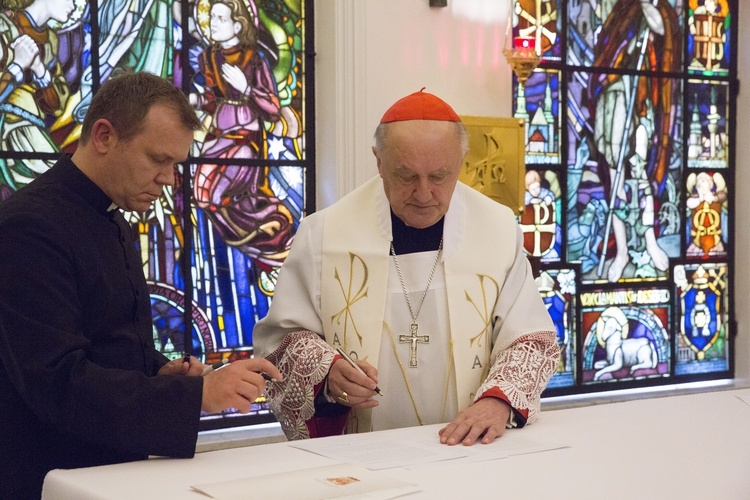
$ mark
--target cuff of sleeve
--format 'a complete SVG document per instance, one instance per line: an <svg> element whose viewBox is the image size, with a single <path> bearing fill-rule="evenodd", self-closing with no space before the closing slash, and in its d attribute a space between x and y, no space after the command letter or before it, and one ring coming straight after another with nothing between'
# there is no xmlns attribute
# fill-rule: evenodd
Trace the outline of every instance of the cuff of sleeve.
<svg viewBox="0 0 750 500"><path fill-rule="evenodd" d="M16 63L12 63L6 68L11 74L17 83L21 83L24 77L22 68Z"/></svg>
<svg viewBox="0 0 750 500"><path fill-rule="evenodd" d="M338 404L338 401L330 395L329 391L328 382L328 376L325 377L323 388L321 392L323 397L326 402L331 403ZM343 358L338 354L336 354L333 359L330 366L332 367L335 362Z"/></svg>
<svg viewBox="0 0 750 500"><path fill-rule="evenodd" d="M44 88L48 87L51 83L51 75L48 70L45 69L45 72L42 77L38 77L34 76L34 79L39 86L39 87Z"/></svg>
<svg viewBox="0 0 750 500"><path fill-rule="evenodd" d="M524 427L528 415L527 410L518 410L512 406L508 399L502 391L497 388L491 388L476 399L476 401L488 397L493 397L499 399L508 405L511 410L510 415L506 424L506 428Z"/></svg>
<svg viewBox="0 0 750 500"><path fill-rule="evenodd" d="M329 394L328 379L326 378L324 382L324 385L322 391L322 395L325 401L329 403L337 403L337 401Z"/></svg>
<svg viewBox="0 0 750 500"><path fill-rule="evenodd" d="M515 412L512 407L509 415L508 420L506 423L506 429L514 428L518 426L518 425L515 418Z"/></svg>

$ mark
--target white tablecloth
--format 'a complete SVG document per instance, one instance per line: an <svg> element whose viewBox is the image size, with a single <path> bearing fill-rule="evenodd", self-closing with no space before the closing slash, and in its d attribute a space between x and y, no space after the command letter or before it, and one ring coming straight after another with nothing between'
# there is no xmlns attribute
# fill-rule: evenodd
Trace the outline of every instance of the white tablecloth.
<svg viewBox="0 0 750 500"><path fill-rule="evenodd" d="M423 499L506 498L571 498L582 499L657 498L750 499L750 390L745 389L649 399L543 412L538 422L525 428L506 432L521 433L528 441L562 443L566 448L480 462L456 460L376 471L390 478L416 483L421 491L408 497ZM193 459L152 459L147 461L83 469L52 471L45 480L43 498L48 499L207 499L189 486L336 464L335 460L294 448L287 442L200 453ZM382 439L397 439L436 433L440 426L381 431ZM286 498L282 481L277 498ZM501 437L494 445L503 446ZM358 435L345 437L356 441Z"/></svg>

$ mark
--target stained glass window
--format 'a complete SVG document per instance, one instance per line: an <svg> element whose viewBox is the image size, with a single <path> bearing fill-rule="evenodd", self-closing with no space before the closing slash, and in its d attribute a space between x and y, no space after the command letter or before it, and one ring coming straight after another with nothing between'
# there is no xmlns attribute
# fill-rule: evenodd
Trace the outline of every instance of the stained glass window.
<svg viewBox="0 0 750 500"><path fill-rule="evenodd" d="M559 262L562 236L561 220L562 216L562 198L561 187L557 173L553 171L540 171L528 169L525 176L524 210L519 219L524 238L524 250L528 256L539 258L544 262Z"/></svg>
<svg viewBox="0 0 750 500"><path fill-rule="evenodd" d="M312 3L301 0L84 0L19 0L0 14L0 202L47 170L62 152L74 152L85 112L99 86L119 70L147 71L169 79L186 93L206 128L196 135L189 160L178 167L176 186L168 188L147 214L126 213L136 237L151 295L155 344L166 356L175 358L188 351L206 362L252 357L252 328L266 313L271 302L279 268L286 256L301 216L314 210L314 159L304 146L312 137L312 85L307 85L313 74L306 52L312 32L305 29L312 15ZM205 426L232 425L249 421L228 413L204 417ZM256 422L272 418L261 400L248 419ZM236 42L230 41L234 25L214 21L226 17L242 26ZM15 46L20 39L33 41L24 48ZM49 8L26 9L35 2Z"/></svg>
<svg viewBox="0 0 750 500"><path fill-rule="evenodd" d="M524 119L527 140L526 149L526 164L555 164L560 163L560 152L559 87L560 75L558 71L537 71L532 74L524 85L514 84L514 118Z"/></svg>
<svg viewBox="0 0 750 500"><path fill-rule="evenodd" d="M577 305L575 298L576 294L576 274L574 269L544 269L536 280L538 288L549 313L555 324L557 339L561 354L556 370L548 384L548 388L567 387L575 386L576 367L576 343Z"/></svg>
<svg viewBox="0 0 750 500"><path fill-rule="evenodd" d="M730 269L733 256L732 239L733 119L736 91L733 57L737 3L730 0L557 0L531 1L513 0L513 36L534 37L541 63L525 84L514 81L513 115L526 121L527 204L519 220L525 236L525 251L539 270L538 286L557 327L563 358L545 394L553 395L684 382L710 378L731 377Z"/></svg>

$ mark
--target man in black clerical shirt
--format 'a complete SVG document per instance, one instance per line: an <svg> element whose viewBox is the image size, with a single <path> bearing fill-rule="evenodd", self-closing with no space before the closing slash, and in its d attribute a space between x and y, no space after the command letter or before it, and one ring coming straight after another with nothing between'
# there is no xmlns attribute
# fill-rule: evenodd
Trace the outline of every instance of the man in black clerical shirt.
<svg viewBox="0 0 750 500"><path fill-rule="evenodd" d="M119 209L144 213L174 179L175 164L186 159L194 134L201 126L186 97L167 80L145 73L128 73L109 79L95 95L83 123L79 146L73 156L64 156L48 171L0 205L0 457L0 498L39 498L45 474L52 469L85 467L143 459L151 455L193 457L201 410L214 413L230 407L245 413L266 387L260 371L280 380L282 375L265 359L239 361L201 377L205 365L194 358L170 361L154 349L150 299L131 229Z"/></svg>

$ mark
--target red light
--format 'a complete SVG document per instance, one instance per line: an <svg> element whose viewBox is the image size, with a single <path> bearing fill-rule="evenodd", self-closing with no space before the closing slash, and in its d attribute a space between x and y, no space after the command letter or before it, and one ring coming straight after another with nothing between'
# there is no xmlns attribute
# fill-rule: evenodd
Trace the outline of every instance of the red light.
<svg viewBox="0 0 750 500"><path fill-rule="evenodd" d="M531 49L534 45L535 39L531 37L526 37L518 36L514 38L514 45L516 49L527 49L525 50Z"/></svg>

